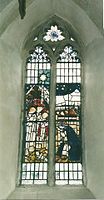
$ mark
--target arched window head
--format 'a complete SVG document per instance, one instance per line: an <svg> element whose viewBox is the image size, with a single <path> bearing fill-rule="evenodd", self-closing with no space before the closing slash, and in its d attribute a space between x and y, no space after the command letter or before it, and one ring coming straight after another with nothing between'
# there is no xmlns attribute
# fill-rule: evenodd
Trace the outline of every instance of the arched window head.
<svg viewBox="0 0 104 200"><path fill-rule="evenodd" d="M76 184L82 184L82 171L81 124L81 64L76 45L74 47L75 40L68 32L65 26L59 26L61 25L54 21L50 21L50 23L46 26L41 27L41 35L39 31L34 37L33 46L29 53L26 64L25 92L24 109L23 141L22 152L21 173L20 184L47 184L51 186L55 185Z"/></svg>

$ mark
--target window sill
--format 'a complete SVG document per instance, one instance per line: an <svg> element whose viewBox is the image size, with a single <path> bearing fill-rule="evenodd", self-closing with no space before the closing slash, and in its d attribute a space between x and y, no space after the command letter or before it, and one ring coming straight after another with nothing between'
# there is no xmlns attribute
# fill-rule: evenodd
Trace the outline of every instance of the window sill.
<svg viewBox="0 0 104 200"><path fill-rule="evenodd" d="M43 185L34 185L30 186L22 186L16 187L16 188L8 198L8 200L17 199L26 199L43 200L59 200L80 199L95 199L95 198L91 192L90 191L90 190L83 186L59 186L51 187Z"/></svg>

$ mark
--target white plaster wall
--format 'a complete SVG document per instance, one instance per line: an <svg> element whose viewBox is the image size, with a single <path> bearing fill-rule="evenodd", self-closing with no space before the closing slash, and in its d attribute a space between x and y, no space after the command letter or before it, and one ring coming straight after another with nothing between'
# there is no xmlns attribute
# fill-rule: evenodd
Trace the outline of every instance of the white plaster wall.
<svg viewBox="0 0 104 200"><path fill-rule="evenodd" d="M16 168L18 156L18 154L17 150L19 137L20 127L20 118L21 96L21 60L17 49L12 48L12 45L8 46L5 41L0 40L0 199L5 199L15 187L16 175Z"/></svg>
<svg viewBox="0 0 104 200"><path fill-rule="evenodd" d="M104 160L102 157L103 151L103 122L104 116L103 111L103 91L101 94L101 88L103 88L103 76L104 50L103 37L100 32L91 20L82 9L78 6L71 0L34 0L27 9L27 13L25 18L22 22L19 17L10 23L4 33L1 30L0 51L0 86L1 84L0 94L0 140L0 199L4 199L14 190L16 183L16 177L18 158L18 150L20 127L21 100L22 90L21 76L22 72L22 64L21 55L24 51L23 48L25 44L29 37L29 35L33 29L51 16L55 14L61 17L65 20L72 25L75 34L81 48L84 62L85 80L85 108L84 106L85 114L84 126L85 142L85 157L86 161L87 181L87 187L92 191L95 196L99 198L104 196L103 190L104 180L103 176ZM27 189L22 190L22 197L20 192L13 193L14 196L11 195L10 198L25 198ZM87 198L89 195L83 192L81 194ZM75 196L71 196L77 199L79 191ZM70 194L67 189L69 196L65 196L69 198ZM80 45L83 44L83 47ZM42 199L42 193L41 196Z"/></svg>
<svg viewBox="0 0 104 200"><path fill-rule="evenodd" d="M73 1L83 8L88 15L94 22L97 26L98 28L102 30L103 29L102 25L103 19L103 0L73 0Z"/></svg>
<svg viewBox="0 0 104 200"><path fill-rule="evenodd" d="M85 12L76 4L71 0L35 0L27 7L25 19L21 21L20 17L16 18L11 24L7 26L7 28L1 37L4 39L8 38L8 39L7 43L11 45L11 41L14 48L16 44L20 50L22 48L24 43L25 43L33 29L49 18L50 16L57 15L65 20L69 23L70 23L74 31L73 35L74 34L80 45L81 41L85 46L89 44L93 39L97 38L102 37L101 33L100 32L96 26L91 20Z"/></svg>
<svg viewBox="0 0 104 200"><path fill-rule="evenodd" d="M84 111L85 117L85 121L84 125L85 125L84 129L86 150L87 152L86 156L87 178L87 184L89 189L94 193L97 198L104 198L104 170L103 172L104 166L104 39L102 40L98 39L100 40L95 40L89 45L85 48L85 57L84 61L85 79L86 86L85 93L85 113Z"/></svg>

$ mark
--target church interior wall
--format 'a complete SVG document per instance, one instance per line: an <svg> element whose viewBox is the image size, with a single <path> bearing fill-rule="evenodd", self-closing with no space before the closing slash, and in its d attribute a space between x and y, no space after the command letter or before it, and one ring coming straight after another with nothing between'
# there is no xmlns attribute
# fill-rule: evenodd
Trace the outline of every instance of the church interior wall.
<svg viewBox="0 0 104 200"><path fill-rule="evenodd" d="M86 174L86 188L91 191L92 197L85 189L85 188L77 189L75 193L73 189L67 187L62 190L64 195L66 194L66 199L69 198L87 197L104 198L104 192L103 188L104 182L104 172L103 174L104 163L103 154L104 156L103 139L104 141L103 127L104 111L103 113L104 101L104 88L103 90L104 82L103 74L104 68L103 64L104 62L104 40L102 32L90 18L82 8L77 5L74 1L60 0L55 1L47 0L30 1L31 3L27 9L25 18L22 21L19 16L18 16L8 21L7 27L2 26L0 41L0 83L1 87L0 92L0 164L0 199L6 199L9 195L9 199L18 198L25 199L31 195L31 198L36 199L38 194L38 198L45 198L43 190L41 192L37 189L37 193L35 193L33 187L26 188L16 188L16 182L18 170L19 141L20 137L21 115L23 88L23 81L22 74L23 76L24 57L28 47L25 50L26 43L31 35L35 30L36 27L52 16L56 15L69 23L72 28L72 33L78 42L82 53L84 79L83 82L83 104L84 118L83 122L84 154L84 163ZM47 194L53 195L53 191L57 193L56 189L46 188ZM7 14L3 12L4 19L2 17L3 23L7 20ZM11 6L15 5L11 0ZM59 187L59 194L61 192Z"/></svg>

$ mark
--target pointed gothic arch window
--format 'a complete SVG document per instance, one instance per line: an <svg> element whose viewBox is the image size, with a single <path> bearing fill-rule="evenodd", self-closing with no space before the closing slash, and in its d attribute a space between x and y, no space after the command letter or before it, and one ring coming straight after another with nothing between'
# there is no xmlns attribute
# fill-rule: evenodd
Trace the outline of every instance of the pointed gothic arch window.
<svg viewBox="0 0 104 200"><path fill-rule="evenodd" d="M21 169L20 184L47 184L51 186L55 184L60 185L71 184L82 184L82 158L81 131L81 62L78 53L78 51L75 47L75 41L70 35L68 31L64 30L57 22L52 22L45 26L45 31L42 32L42 34L38 33L34 38L32 51L30 49L29 56L27 59L26 66L25 91L24 116L23 139L22 150L22 156Z"/></svg>

